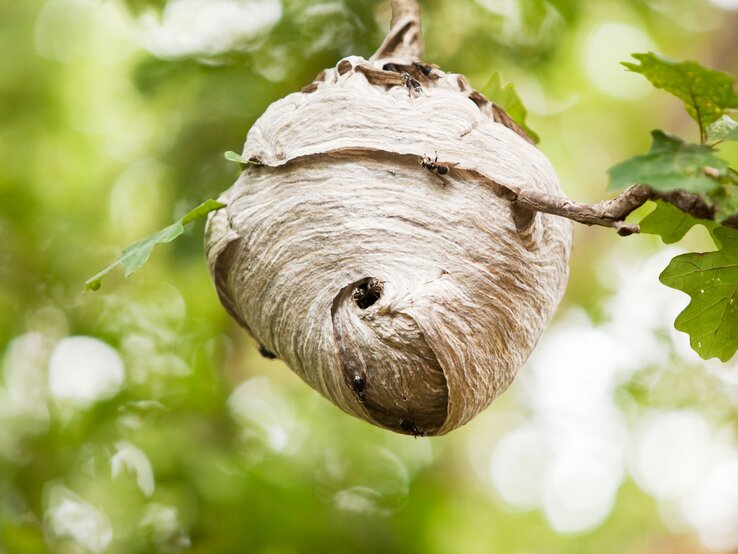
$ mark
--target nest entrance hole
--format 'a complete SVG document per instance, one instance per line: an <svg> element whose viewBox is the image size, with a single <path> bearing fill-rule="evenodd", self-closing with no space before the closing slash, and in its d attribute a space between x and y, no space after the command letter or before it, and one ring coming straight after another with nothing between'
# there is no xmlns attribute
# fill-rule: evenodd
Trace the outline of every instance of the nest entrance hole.
<svg viewBox="0 0 738 554"><path fill-rule="evenodd" d="M359 282L353 292L353 299L357 306L362 310L366 310L377 302L381 297L383 293L383 286L377 279L369 277Z"/></svg>

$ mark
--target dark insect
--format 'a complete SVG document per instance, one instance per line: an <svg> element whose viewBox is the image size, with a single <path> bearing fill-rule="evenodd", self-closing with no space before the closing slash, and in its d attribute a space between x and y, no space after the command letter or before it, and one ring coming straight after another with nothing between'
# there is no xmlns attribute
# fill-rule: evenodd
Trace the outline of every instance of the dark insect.
<svg viewBox="0 0 738 554"><path fill-rule="evenodd" d="M355 374L352 380L351 385L360 402L366 402L366 384L365 380L361 375Z"/></svg>
<svg viewBox="0 0 738 554"><path fill-rule="evenodd" d="M408 73L404 72L402 75L403 85L409 90L419 94L423 92L422 87L419 82L415 79Z"/></svg>
<svg viewBox="0 0 738 554"><path fill-rule="evenodd" d="M353 298L356 304L360 309L365 310L377 302L381 297L383 290L381 283L376 278L371 278L357 285L353 293Z"/></svg>
<svg viewBox="0 0 738 554"><path fill-rule="evenodd" d="M439 175L445 175L449 173L451 166L448 164L438 163L438 157L436 153L434 160L427 156L420 158L420 165L425 168Z"/></svg>
<svg viewBox="0 0 738 554"><path fill-rule="evenodd" d="M429 65L420 63L418 62L413 62L412 65L415 69L419 70L422 74L426 76L426 77L430 75L433 69L433 67Z"/></svg>
<svg viewBox="0 0 738 554"><path fill-rule="evenodd" d="M262 345L259 345L258 351L264 358L271 359L276 359L277 355L267 349Z"/></svg>
<svg viewBox="0 0 738 554"><path fill-rule="evenodd" d="M399 423L401 428L407 433L412 435L417 438L425 436L425 429L421 426L417 425L413 419L400 419Z"/></svg>

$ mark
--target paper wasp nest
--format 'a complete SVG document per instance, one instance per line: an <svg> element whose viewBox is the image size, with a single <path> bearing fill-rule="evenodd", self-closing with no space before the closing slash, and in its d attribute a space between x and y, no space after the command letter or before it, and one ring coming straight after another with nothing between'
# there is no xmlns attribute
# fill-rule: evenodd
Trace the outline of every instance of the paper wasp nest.
<svg viewBox="0 0 738 554"><path fill-rule="evenodd" d="M559 195L557 178L549 162L508 115L469 86L464 77L404 59L366 59L351 56L319 75L311 85L272 104L249 131L243 155L252 162L220 200L229 204L209 219L206 242L208 262L219 295L228 312L258 341L265 355L279 357L312 387L348 413L395 432L417 435L443 435L469 421L509 386L548 323L560 299L567 279L571 232L568 219L516 209L504 196L505 189L532 189Z"/></svg>

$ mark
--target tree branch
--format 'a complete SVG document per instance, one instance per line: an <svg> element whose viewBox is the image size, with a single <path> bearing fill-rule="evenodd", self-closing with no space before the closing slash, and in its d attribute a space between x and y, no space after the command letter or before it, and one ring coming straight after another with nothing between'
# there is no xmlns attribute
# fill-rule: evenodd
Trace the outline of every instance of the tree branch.
<svg viewBox="0 0 738 554"><path fill-rule="evenodd" d="M515 206L523 209L532 210L564 217L588 225L597 225L615 228L620 236L626 236L640 232L639 225L624 222L628 215L648 201L660 199L673 205L697 218L704 219L714 219L715 211L702 200L698 195L682 191L675 191L667 193L660 193L644 185L634 185L614 198L591 205L579 203L567 198L534 191L517 191L506 187L502 187L502 195Z"/></svg>
<svg viewBox="0 0 738 554"><path fill-rule="evenodd" d="M421 61L424 48L420 17L420 8L417 0L390 0L392 13L390 32L371 60L395 57Z"/></svg>
<svg viewBox="0 0 738 554"><path fill-rule="evenodd" d="M639 225L632 223L626 223L625 219L635 210L650 200L660 199L673 205L696 218L714 220L716 210L708 205L699 195L682 191L663 193L658 192L645 185L634 185L614 198L591 205L579 203L566 197L552 195L535 191L518 190L500 185L499 194L511 202L515 209L515 220L520 229L529 224L537 211L567 218L586 225L596 225L615 228L620 236L626 236L640 232ZM422 59L424 46L421 27L420 8L417 0L390 0L391 12L390 32L371 60L378 60L392 58L402 58L413 61Z"/></svg>
<svg viewBox="0 0 738 554"><path fill-rule="evenodd" d="M392 15L390 25L391 28L395 26L398 22L407 17L411 17L420 22L420 9L417 0L390 0Z"/></svg>

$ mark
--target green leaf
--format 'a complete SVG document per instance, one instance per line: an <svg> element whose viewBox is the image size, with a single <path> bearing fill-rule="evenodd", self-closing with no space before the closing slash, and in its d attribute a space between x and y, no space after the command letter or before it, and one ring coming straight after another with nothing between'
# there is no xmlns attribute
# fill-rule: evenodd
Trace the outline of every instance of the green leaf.
<svg viewBox="0 0 738 554"><path fill-rule="evenodd" d="M226 206L226 204L212 199L207 200L186 214L179 220L182 225L186 225L198 219L204 218L208 214L213 211L220 209Z"/></svg>
<svg viewBox="0 0 738 554"><path fill-rule="evenodd" d="M251 164L257 166L262 164L257 161L247 159L233 151L228 151L223 154L226 160L234 162L239 164L241 171L245 169L247 165Z"/></svg>
<svg viewBox="0 0 738 554"><path fill-rule="evenodd" d="M712 230L716 225L713 221L704 219L698 219L667 202L657 200L655 209L639 222L640 229L642 233L653 234L660 235L664 243L669 244L675 243L682 239L685 235L694 225L701 224L708 228L708 230Z"/></svg>
<svg viewBox="0 0 738 554"><path fill-rule="evenodd" d="M120 262L124 269L124 276L128 277L146 263L154 247L158 244L162 244L170 242L176 238L184 232L184 226L179 221L143 239L124 248L122 256L115 265Z"/></svg>
<svg viewBox="0 0 738 554"><path fill-rule="evenodd" d="M696 120L700 128L702 142L706 141L706 127L720 118L726 109L738 108L738 95L733 87L738 77L731 74L703 66L695 61L674 62L652 52L631 55L641 64L623 61L623 65L632 71L643 75L657 88L663 89L682 100L689 115Z"/></svg>
<svg viewBox="0 0 738 554"><path fill-rule="evenodd" d="M675 322L675 329L689 334L692 348L704 359L716 357L726 363L738 349L738 229L719 227L714 230L714 234L721 246L718 251L705 253L693 253L681 255L674 258L660 276L660 281L667 286L686 293L692 298L686 309L680 313Z"/></svg>
<svg viewBox="0 0 738 554"><path fill-rule="evenodd" d="M706 146L687 143L681 139L659 130L652 131L653 143L649 152L629 159L614 166L608 170L610 177L609 190L618 190L634 184L645 184L658 191L665 192L678 189L696 193L707 193L720 186L720 179L727 176L730 170L726 162L714 155L712 149Z"/></svg>
<svg viewBox="0 0 738 554"><path fill-rule="evenodd" d="M119 265L123 267L126 278L139 269L146 263L156 245L171 242L184 232L184 226L198 219L205 217L208 213L226 207L223 203L210 199L189 212L178 221L151 235L124 248L121 257L112 264L91 278L86 281L84 289L95 291L99 289L104 277Z"/></svg>
<svg viewBox="0 0 738 554"><path fill-rule="evenodd" d="M738 187L736 183L738 176L732 169L724 185L709 195L709 201L716 209L716 221L721 222L738 214Z"/></svg>
<svg viewBox="0 0 738 554"><path fill-rule="evenodd" d="M244 165L249 163L249 160L246 159L241 155L233 151L226 151L224 154L225 159L229 161L235 162Z"/></svg>
<svg viewBox="0 0 738 554"><path fill-rule="evenodd" d="M500 74L496 71L488 82L483 88L481 92L488 98L507 112L517 124L521 126L534 142L539 142L539 137L526 123L527 111L513 84L509 83L503 86Z"/></svg>
<svg viewBox="0 0 738 554"><path fill-rule="evenodd" d="M715 144L724 141L738 141L738 123L728 116L724 115L708 127L707 132L707 140L709 144Z"/></svg>

